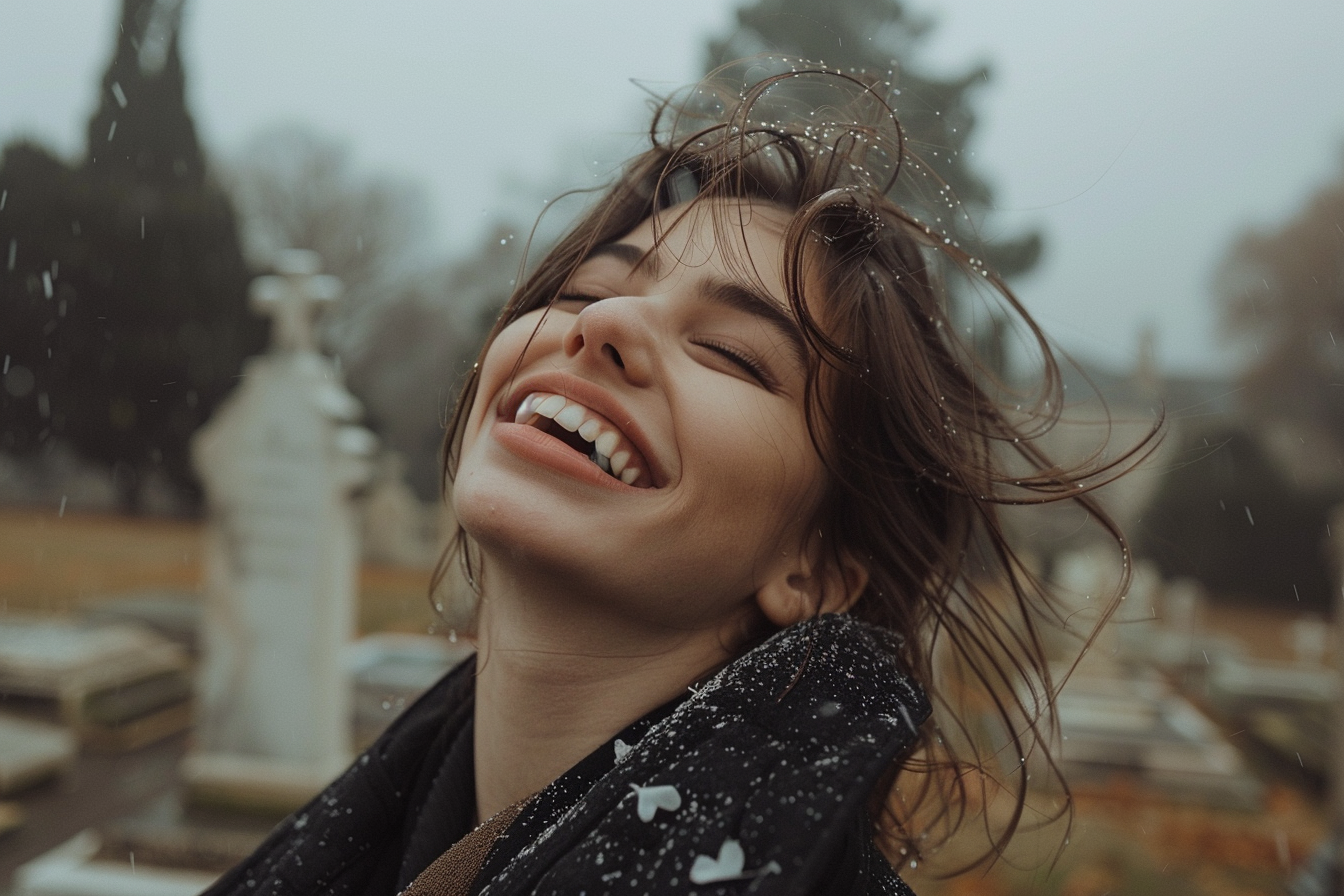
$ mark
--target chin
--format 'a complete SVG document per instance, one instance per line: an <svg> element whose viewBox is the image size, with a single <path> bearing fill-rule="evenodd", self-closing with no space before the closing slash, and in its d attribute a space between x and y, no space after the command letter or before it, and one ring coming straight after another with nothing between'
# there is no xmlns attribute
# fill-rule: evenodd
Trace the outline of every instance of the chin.
<svg viewBox="0 0 1344 896"><path fill-rule="evenodd" d="M458 523L487 557L507 565L571 579L581 575L585 566L601 560L587 555L596 546L593 539L580 539L572 510L540 490L523 489L506 474L494 472L459 479L453 489L452 504Z"/></svg>

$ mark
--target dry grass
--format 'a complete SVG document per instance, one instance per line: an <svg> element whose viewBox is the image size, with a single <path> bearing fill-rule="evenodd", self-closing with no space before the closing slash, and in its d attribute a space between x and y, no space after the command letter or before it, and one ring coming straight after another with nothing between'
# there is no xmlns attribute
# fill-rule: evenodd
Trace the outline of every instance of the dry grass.
<svg viewBox="0 0 1344 896"><path fill-rule="evenodd" d="M197 592L201 586L202 546L201 522L129 518L106 515L68 513L61 515L52 510L0 508L0 611L67 615L83 604L106 596L147 591ZM429 571L365 565L360 574L359 625L361 632L390 631L424 632L434 622L427 596Z"/></svg>

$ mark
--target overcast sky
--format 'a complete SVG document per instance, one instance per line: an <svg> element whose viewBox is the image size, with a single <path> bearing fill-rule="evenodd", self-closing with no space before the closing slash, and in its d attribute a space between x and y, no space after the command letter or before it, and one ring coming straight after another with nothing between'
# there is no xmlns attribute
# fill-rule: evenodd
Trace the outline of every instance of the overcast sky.
<svg viewBox="0 0 1344 896"><path fill-rule="evenodd" d="M956 4L911 0L910 8L939 22L916 63L951 73L986 60L994 77L975 97L981 120L971 149L997 192L1000 228L1041 227L1048 247L1041 268L1017 285L1028 306L1068 350L1117 366L1130 365L1139 329L1149 321L1160 328L1159 357L1167 368L1185 371L1228 371L1239 357L1219 348L1210 286L1215 266L1235 234L1246 226L1279 223L1344 165L1344 6L1340 0L1129 0L1121 5L1055 0L957 0ZM676 5L632 0L495 0L490 4L457 0L188 0L185 40L191 106L209 152L228 158L266 125L296 121L348 142L362 171L394 174L422 185L436 219L429 241L459 252L501 203L532 209L574 160L633 143L644 96L630 79L667 88L695 79L707 37L730 26L734 4L725 0L690 0ZM71 157L77 155L111 47L118 0L4 0L0 16L0 140L33 135Z"/></svg>

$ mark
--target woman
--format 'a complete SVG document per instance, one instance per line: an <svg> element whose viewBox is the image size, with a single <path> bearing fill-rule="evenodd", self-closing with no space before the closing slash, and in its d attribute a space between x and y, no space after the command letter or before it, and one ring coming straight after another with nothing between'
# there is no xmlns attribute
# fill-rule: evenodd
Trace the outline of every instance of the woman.
<svg viewBox="0 0 1344 896"><path fill-rule="evenodd" d="M464 389L449 431L445 467L460 528L457 551L479 600L475 656L428 692L335 784L287 822L210 893L909 893L887 858L914 855L930 829L959 818L967 798L954 742L929 721L933 701L948 703L952 672L934 669L934 643L947 642L975 697L998 708L1009 755L1002 783L1015 793L1017 811L993 848L1011 836L1027 785L1018 767L1040 729L1039 710L1021 701L1053 693L1033 616L1049 606L1017 563L996 518L996 505L1068 498L1091 506L1081 480L1049 465L1033 444L1039 418L1002 409L986 392L973 355L957 344L931 272L939 257L997 288L1041 344L1051 389L1058 380L1041 334L993 274L886 197L905 161L899 126L875 86L838 73L789 69L733 94L704 85L658 111L650 150L639 156L539 265L504 309Z"/></svg>

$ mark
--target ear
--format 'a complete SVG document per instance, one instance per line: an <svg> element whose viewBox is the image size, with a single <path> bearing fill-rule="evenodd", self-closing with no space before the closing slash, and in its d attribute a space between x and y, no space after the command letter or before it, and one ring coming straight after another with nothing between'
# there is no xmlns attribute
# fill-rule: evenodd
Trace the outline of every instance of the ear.
<svg viewBox="0 0 1344 896"><path fill-rule="evenodd" d="M818 614L846 612L867 587L870 571L847 551L841 550L838 557L832 551L822 551L819 532L805 548L784 564L756 593L757 606L773 625L783 628Z"/></svg>

